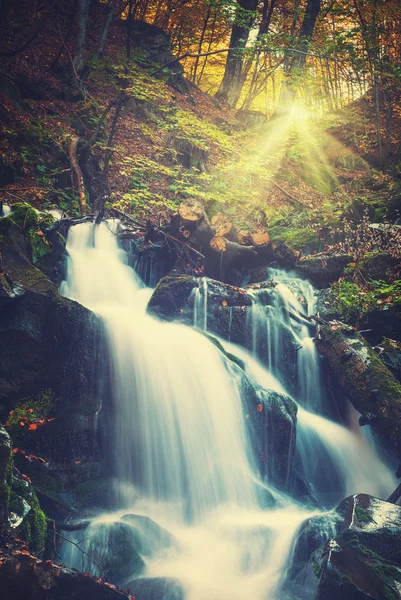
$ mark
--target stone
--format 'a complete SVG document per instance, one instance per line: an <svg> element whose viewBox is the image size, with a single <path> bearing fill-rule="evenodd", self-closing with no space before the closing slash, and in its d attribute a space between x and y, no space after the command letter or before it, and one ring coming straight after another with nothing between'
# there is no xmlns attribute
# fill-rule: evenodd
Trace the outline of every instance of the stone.
<svg viewBox="0 0 401 600"><path fill-rule="evenodd" d="M177 579L166 577L158 577L154 578L141 578L133 580L126 585L129 590L135 596L135 600L184 600L185 596L183 587Z"/></svg>
<svg viewBox="0 0 401 600"><path fill-rule="evenodd" d="M352 256L344 254L334 254L330 255L324 254L318 254L303 259L296 265L296 270L300 275L310 279L315 286L320 289L327 287L331 283L337 281L344 273L345 268L352 260Z"/></svg>
<svg viewBox="0 0 401 600"><path fill-rule="evenodd" d="M287 586L291 592L297 591L300 597L312 597L319 600L381 600L400 597L399 591L401 580L401 507L364 494L357 494L344 500L331 514L324 517L315 517L306 521L301 529L296 542L290 580ZM308 559L307 567L303 566Z"/></svg>

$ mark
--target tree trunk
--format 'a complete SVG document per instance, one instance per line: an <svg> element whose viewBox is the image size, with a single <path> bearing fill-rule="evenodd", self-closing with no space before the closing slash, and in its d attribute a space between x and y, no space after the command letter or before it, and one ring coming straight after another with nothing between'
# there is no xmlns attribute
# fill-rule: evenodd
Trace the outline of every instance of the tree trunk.
<svg viewBox="0 0 401 600"><path fill-rule="evenodd" d="M215 96L218 101L234 109L241 93L243 83L242 79L243 61L242 51L234 50L230 50L228 53L224 75L218 91ZM249 36L250 31L255 19L255 12L258 4L257 0L238 0L238 5L230 39L230 48L236 48L245 49Z"/></svg>
<svg viewBox="0 0 401 600"><path fill-rule="evenodd" d="M108 13L106 19L96 54L96 58L101 58L104 52L104 48L105 44L112 21L116 10L117 0L111 0Z"/></svg>
<svg viewBox="0 0 401 600"><path fill-rule="evenodd" d="M79 4L78 21L78 30L75 49L74 62L74 66L75 70L79 75L82 71L84 66L84 55L85 47L86 31L89 11L90 5L90 0L80 0Z"/></svg>
<svg viewBox="0 0 401 600"><path fill-rule="evenodd" d="M291 109L297 93L302 77L308 51L309 43L312 37L316 22L321 6L321 0L308 0L305 13L296 47L290 62L288 77L283 83L281 87L278 105L274 116L286 116Z"/></svg>

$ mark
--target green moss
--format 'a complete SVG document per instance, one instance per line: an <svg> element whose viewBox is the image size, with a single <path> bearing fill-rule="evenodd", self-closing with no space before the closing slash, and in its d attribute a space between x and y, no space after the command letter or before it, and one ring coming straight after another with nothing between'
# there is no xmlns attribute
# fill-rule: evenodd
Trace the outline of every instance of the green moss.
<svg viewBox="0 0 401 600"><path fill-rule="evenodd" d="M29 430L29 426L33 424L41 424L40 422L49 418L54 414L58 400L53 390L48 388L31 397L22 399L15 408L11 411L5 424L15 445L19 445L24 440L26 435Z"/></svg>
<svg viewBox="0 0 401 600"><path fill-rule="evenodd" d="M319 578L321 573L321 569L318 563L314 560L312 562L312 568L314 573L317 578Z"/></svg>
<svg viewBox="0 0 401 600"><path fill-rule="evenodd" d="M355 513L358 520L361 524L371 522L371 519L369 511L358 505L358 506L355 507Z"/></svg>
<svg viewBox="0 0 401 600"><path fill-rule="evenodd" d="M22 231L28 231L28 230L37 226L39 218L37 213L32 206L27 203L19 202L14 204L13 205L11 214L8 218L21 227Z"/></svg>
<svg viewBox="0 0 401 600"><path fill-rule="evenodd" d="M11 441L3 427L0 427L0 508L1 506L0 512L4 512L4 517L7 513L7 509L9 504L10 497L13 459L13 454L11 450Z"/></svg>
<svg viewBox="0 0 401 600"><path fill-rule="evenodd" d="M23 516L25 507L24 502L29 505L30 509L24 518L21 524L16 529L17 535L27 543L29 550L35 554L39 554L44 551L47 535L47 522L45 514L41 508L36 494L32 486L26 481L14 478L11 491L10 500L10 512L15 512L17 516Z"/></svg>
<svg viewBox="0 0 401 600"><path fill-rule="evenodd" d="M74 491L76 498L76 506L81 509L94 509L98 508L107 509L115 508L116 498L114 484L113 480L108 478L98 478L80 484Z"/></svg>

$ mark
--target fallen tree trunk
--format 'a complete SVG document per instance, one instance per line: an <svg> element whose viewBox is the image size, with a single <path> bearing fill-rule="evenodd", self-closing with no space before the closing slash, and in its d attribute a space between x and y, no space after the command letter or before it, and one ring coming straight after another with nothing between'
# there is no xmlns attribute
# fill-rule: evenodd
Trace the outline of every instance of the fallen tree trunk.
<svg viewBox="0 0 401 600"><path fill-rule="evenodd" d="M389 451L401 461L401 385L387 368L367 342L352 328L337 322L332 322L328 325L321 324L321 338L318 342L319 351L325 357L330 370L336 378L336 382L344 396L349 399L357 411L361 414L360 425L369 424L373 428Z"/></svg>

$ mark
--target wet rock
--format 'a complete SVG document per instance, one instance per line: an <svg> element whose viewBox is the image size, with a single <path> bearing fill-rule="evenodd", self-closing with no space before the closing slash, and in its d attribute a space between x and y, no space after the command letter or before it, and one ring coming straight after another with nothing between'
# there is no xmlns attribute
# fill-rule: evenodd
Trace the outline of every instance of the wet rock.
<svg viewBox="0 0 401 600"><path fill-rule="evenodd" d="M103 331L99 319L92 313L77 303L60 296L55 285L29 261L25 241L20 228L9 219L0 219L0 249L2 256L4 274L0 282L0 393L0 415L5 421L10 410L15 408L18 404L41 403L45 397L51 405L48 416L55 419L32 431L24 431L24 448L64 464L78 460L91 459L100 454L96 417L102 403L102 384L98 377L101 360L101 342Z"/></svg>
<svg viewBox="0 0 401 600"><path fill-rule="evenodd" d="M185 595L183 586L178 579L166 577L159 577L155 578L140 578L132 581L127 584L127 588L129 589L131 594L135 595L135 600L184 600Z"/></svg>
<svg viewBox="0 0 401 600"><path fill-rule="evenodd" d="M285 243L281 243L275 247L274 252L274 261L278 263L281 267L286 268L290 268L290 269L294 268L297 262L297 256L296 252L292 249Z"/></svg>
<svg viewBox="0 0 401 600"><path fill-rule="evenodd" d="M269 277L269 267L267 266L262 266L251 270L250 272L249 279L249 284L253 284L267 281Z"/></svg>
<svg viewBox="0 0 401 600"><path fill-rule="evenodd" d="M0 424L0 530L7 525L8 519L8 507L10 498L12 466L12 443L10 437L5 429Z"/></svg>
<svg viewBox="0 0 401 600"><path fill-rule="evenodd" d="M320 254L304 258L297 264L296 269L299 274L311 280L314 285L319 289L327 287L331 283L339 279L344 273L345 267L352 261L352 257L350 255L340 254L326 255L328 254Z"/></svg>
<svg viewBox="0 0 401 600"><path fill-rule="evenodd" d="M157 283L170 272L173 267L176 260L176 254L174 249L162 244L155 242L150 245L144 242L143 235L135 239L128 239L120 238L120 243L123 248L127 252L129 265L134 268L136 272L146 285L150 287L156 287Z"/></svg>
<svg viewBox="0 0 401 600"><path fill-rule="evenodd" d="M142 556L151 556L162 549L174 546L176 542L173 535L150 518L145 516L132 514L126 514L120 519L131 527L133 541L136 551Z"/></svg>
<svg viewBox="0 0 401 600"><path fill-rule="evenodd" d="M219 309L240 308L253 305L251 296L241 289L213 280L205 280L189 276L169 276L162 279L157 286L149 302L148 311L156 315L169 320L176 318L186 319L192 322L194 311L194 291L199 289L203 293L203 281L207 285L208 301L207 306L208 312L218 320Z"/></svg>
<svg viewBox="0 0 401 600"><path fill-rule="evenodd" d="M342 311L336 299L336 296L332 288L321 289L318 295L316 306L316 311L322 319L327 321L336 320L340 321L345 322L346 320Z"/></svg>
<svg viewBox="0 0 401 600"><path fill-rule="evenodd" d="M44 551L47 538L47 522L46 517L40 506L36 493L31 483L19 476L14 475L12 478L9 508L9 521L10 525L17 537L25 541L30 551L40 555Z"/></svg>
<svg viewBox="0 0 401 600"><path fill-rule="evenodd" d="M86 531L86 535L90 540L86 550L90 556L94 558L98 564L102 567L102 572L97 566L87 555L81 559L84 561L82 569L96 575L101 576L111 583L118 585L122 585L126 588L126 582L137 576L141 575L145 568L145 564L138 551L136 544L138 540L134 529L127 523L121 521L109 523L96 523L91 525Z"/></svg>
<svg viewBox="0 0 401 600"><path fill-rule="evenodd" d="M350 400L358 412L363 415L369 413L377 417L369 421L371 425L387 448L396 458L401 459L401 406L400 402L401 394L401 386L368 343L352 328L334 322L329 325L321 327L321 338L318 343L319 352L325 357L329 371L335 378L338 388L342 395Z"/></svg>
<svg viewBox="0 0 401 600"><path fill-rule="evenodd" d="M283 490L288 490L292 482L295 445L297 404L289 397L271 390L266 390L251 381L235 364L230 364L230 370L237 380L242 400L246 426L251 443L253 455L250 457L252 462L259 470L261 477L269 483Z"/></svg>
<svg viewBox="0 0 401 600"><path fill-rule="evenodd" d="M332 513L332 519L329 523L326 517L315 517L306 522L300 533L295 547L293 569L289 589L297 590L300 597L306 597L305 593L319 600L383 600L389 598L399 598L399 588L401 580L401 507L364 494L358 494L345 499ZM310 555L306 568L301 568Z"/></svg>
<svg viewBox="0 0 401 600"><path fill-rule="evenodd" d="M26 552L16 550L0 562L0 587L2 591L2 595L5 599L22 600L72 600L101 600L128 600L129 594L117 589L112 585L98 579L91 578L83 573L46 561L40 560Z"/></svg>
<svg viewBox="0 0 401 600"><path fill-rule="evenodd" d="M365 495L360 495L347 499L337 510L347 511L348 527L333 540L329 540L325 546L317 553L315 559L320 573L317 596L317 600L369 600L373 597L377 600L400 597L401 571L401 508Z"/></svg>
<svg viewBox="0 0 401 600"><path fill-rule="evenodd" d="M385 338L378 348L376 348L376 352L377 350L380 358L398 380L401 382L401 343L391 339Z"/></svg>
<svg viewBox="0 0 401 600"><path fill-rule="evenodd" d="M399 264L399 260L384 252L378 251L374 251L366 254L362 260L358 262L358 268L366 280L372 279L375 280L382 280L386 282L391 282L394 278L395 269Z"/></svg>

